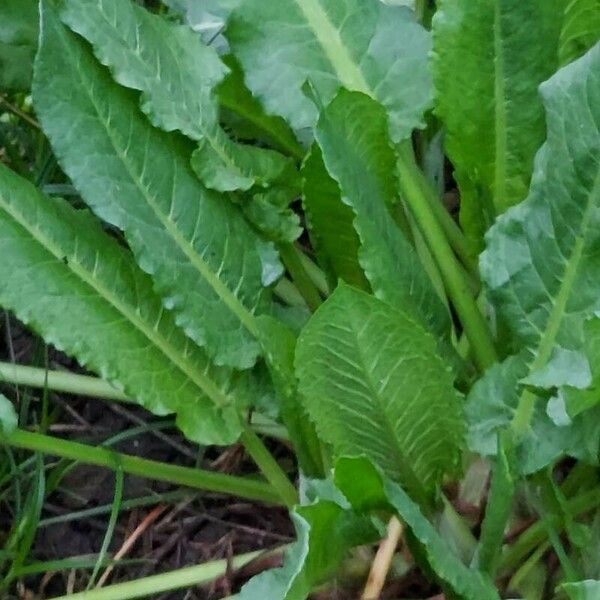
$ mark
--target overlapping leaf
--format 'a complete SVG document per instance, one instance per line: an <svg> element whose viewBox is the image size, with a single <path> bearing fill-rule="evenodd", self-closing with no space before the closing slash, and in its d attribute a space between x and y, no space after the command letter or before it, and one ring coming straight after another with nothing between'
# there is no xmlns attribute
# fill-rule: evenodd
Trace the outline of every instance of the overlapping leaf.
<svg viewBox="0 0 600 600"><path fill-rule="evenodd" d="M296 352L296 366L302 397L322 439L332 444L337 455L365 454L395 479L399 478L419 501L425 502L443 475L456 469L461 448L463 427L460 401L453 388L450 370L438 355L435 340L415 321L380 300L342 284L314 315L300 336Z"/></svg>
<svg viewBox="0 0 600 600"><path fill-rule="evenodd" d="M239 414L246 396L245 378L233 377L228 369L212 367L202 351L175 325L172 313L166 311L152 289L151 279L136 266L131 255L115 240L105 233L89 211L75 211L63 200L51 200L41 195L33 186L4 167L0 166L0 249L3 259L0 263L0 305L14 312L19 319L42 335L48 342L77 358L79 362L119 387L145 407L159 414L176 413L179 426L190 438L200 442L224 444L234 442L241 429Z"/></svg>
<svg viewBox="0 0 600 600"><path fill-rule="evenodd" d="M476 245L481 246L483 234L497 215L526 197L532 171L534 156L544 139L544 111L537 91L540 83L553 74L558 65L558 44L565 0L441 0L434 21L434 78L437 94L437 110L446 127L446 142L448 154L454 165L461 193L461 218L463 226Z"/></svg>
<svg viewBox="0 0 600 600"><path fill-rule="evenodd" d="M560 39L560 60L563 65L577 59L600 40L600 0L570 0L565 10L564 21Z"/></svg>
<svg viewBox="0 0 600 600"><path fill-rule="evenodd" d="M503 215L487 236L487 248L481 259L481 271L496 311L511 337L514 350L527 349L530 354L528 376L535 376L550 363L571 352L580 353L584 342L584 322L600 309L600 281L597 277L600 265L600 43L582 58L566 67L541 87L548 123L548 140L538 154L530 194L526 200ZM573 382L571 370L563 368L552 375L554 385L565 384Z"/></svg>
<svg viewBox="0 0 600 600"><path fill-rule="evenodd" d="M253 364L259 351L252 314L267 307L268 295L262 286L277 277L280 271L273 250L255 235L235 206L203 188L189 168L189 150L181 140L153 128L139 111L136 96L114 83L105 69L95 61L87 45L62 25L45 1L42 10L43 33L35 72L34 99L38 115L62 165L86 201L99 216L123 230L142 268L152 274L166 306L175 310L178 324L219 363L248 368Z"/></svg>
<svg viewBox="0 0 600 600"><path fill-rule="evenodd" d="M382 106L364 94L342 90L321 113L315 132L327 170L339 185L342 200L355 214L354 225L360 239L359 261L374 292L378 297L402 310L442 337L449 334L450 320L448 312L406 235L392 218L390 209L403 210L398 204L397 181L395 175L396 157L389 140L387 116Z"/></svg>
<svg viewBox="0 0 600 600"><path fill-rule="evenodd" d="M281 0L274 2L259 0L244 0L233 10L225 33L246 74L246 82L253 94L259 98L269 113L283 116L296 129L311 128L316 121L318 112L314 102L303 93L304 84L308 79L323 104L329 103L341 86L376 97L388 110L394 141L406 138L415 127L421 125L424 111L431 103L431 84L427 64L427 57L430 47L429 35L415 20L410 9L385 5L377 0Z"/></svg>

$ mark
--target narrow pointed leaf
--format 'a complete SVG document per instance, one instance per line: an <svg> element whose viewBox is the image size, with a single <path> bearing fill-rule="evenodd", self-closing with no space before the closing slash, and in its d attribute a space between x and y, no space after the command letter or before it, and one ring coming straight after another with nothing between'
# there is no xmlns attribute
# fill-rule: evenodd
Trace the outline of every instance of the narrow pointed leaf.
<svg viewBox="0 0 600 600"><path fill-rule="evenodd" d="M463 429L460 401L453 388L451 371L438 355L435 339L415 321L380 300L342 284L314 315L300 336L296 352L296 367L300 385L299 390L321 437L332 445L337 455L365 454L394 479L400 479L421 503L431 493L444 474L457 469Z"/></svg>
<svg viewBox="0 0 600 600"><path fill-rule="evenodd" d="M229 139L220 127L218 119L218 105L215 88L223 79L228 70L213 48L204 45L199 37L189 27L173 24L135 4L130 0L67 0L61 16L72 29L90 41L99 60L111 69L116 81L127 87L142 91L141 107L155 125L167 131L178 130L199 143L199 148L194 154L192 165L206 187L219 191L246 190L255 185L262 185L285 167L287 160L276 152L250 146L239 145Z"/></svg>
<svg viewBox="0 0 600 600"><path fill-rule="evenodd" d="M584 322L600 309L600 281L595 275L600 267L600 43L585 56L561 70L541 88L548 124L547 141L538 154L530 193L527 199L501 217L487 235L487 248L481 259L482 275L499 318L510 335L514 350L525 348L528 352L526 377L546 377L544 370L549 363L570 352L581 353L584 342ZM533 394L525 392L520 403L519 427L525 426L535 400ZM571 370L563 368L552 373L554 385L574 383Z"/></svg>
<svg viewBox="0 0 600 600"><path fill-rule="evenodd" d="M437 95L437 110L445 125L447 150L456 170L455 175L461 191L461 218L463 226L476 245L481 248L483 234L496 216L526 197L532 171L534 156L544 139L544 111L537 92L539 84L553 74L558 65L558 44L565 0L442 0L433 22L434 47L433 56L434 79Z"/></svg>
<svg viewBox="0 0 600 600"><path fill-rule="evenodd" d="M464 565L445 540L425 517L418 506L399 485L385 476L365 458L341 458L336 465L334 476L336 485L345 496L354 510L359 513L377 510L392 510L397 516L410 530L423 549L423 555L430 568L440 580L450 587L457 597L466 600L499 600L499 596L492 581L484 574Z"/></svg>
<svg viewBox="0 0 600 600"><path fill-rule="evenodd" d="M406 138L414 128L422 125L424 112L431 103L431 83L426 60L430 47L429 35L415 20L412 12L407 8L387 6L377 0L281 0L274 2L259 0L242 0L239 7L233 10L226 32L233 51L244 69L247 84L253 94L261 100L267 112L283 116L296 129L311 128L317 119L317 107L304 93L302 88L307 80L312 84L321 102L327 105L341 86L368 94L380 100L388 110L394 139Z"/></svg>
<svg viewBox="0 0 600 600"><path fill-rule="evenodd" d="M440 336L449 335L450 319L447 309L438 295L415 250L391 215L391 210L401 211L402 207L398 205L398 188L395 174L396 157L389 138L387 116L382 106L364 94L342 90L321 114L315 133L327 170L340 186L342 200L355 214L354 226L360 239L359 261L376 296L397 307Z"/></svg>
<svg viewBox="0 0 600 600"><path fill-rule="evenodd" d="M88 211L76 211L61 199L51 200L41 195L33 186L0 165L0 251L5 260L0 261L0 305L14 312L19 319L42 335L47 342L75 357L80 363L114 384L145 407L158 414L177 413L178 424L190 438L203 443L229 444L238 437L241 426L238 410L243 406L242 379L237 383L229 370L212 366L202 351L176 327L172 314L164 309L152 289L151 279L137 267L130 254L113 238L103 232L97 220Z"/></svg>
<svg viewBox="0 0 600 600"><path fill-rule="evenodd" d="M35 71L34 98L37 113L63 167L85 200L100 217L123 230L142 268L153 275L158 292L177 315L177 322L195 342L205 347L218 364L247 367L253 364L260 349L254 338L255 328L253 313L265 309L269 297L263 287L263 261L270 270L265 279L268 284L278 274L274 268L274 251L258 239L234 205L203 188L189 168L189 151L181 140L153 128L139 111L135 95L114 83L105 69L95 61L87 45L62 25L47 4L42 5L42 40Z"/></svg>
<svg viewBox="0 0 600 600"><path fill-rule="evenodd" d="M338 184L330 175L324 165L319 144L314 144L301 170L303 181L303 198L308 230L320 263L327 272L334 288L338 279L369 292L370 288L358 259L360 240L354 228L354 214L352 208L342 202L341 194Z"/></svg>

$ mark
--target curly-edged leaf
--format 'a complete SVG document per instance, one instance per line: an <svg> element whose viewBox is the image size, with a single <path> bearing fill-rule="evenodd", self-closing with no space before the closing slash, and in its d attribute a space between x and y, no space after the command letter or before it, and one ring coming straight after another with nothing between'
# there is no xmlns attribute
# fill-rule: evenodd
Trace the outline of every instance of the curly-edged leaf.
<svg viewBox="0 0 600 600"><path fill-rule="evenodd" d="M570 0L565 10L564 21L560 38L560 49L559 53L561 65L565 65L581 56L600 40L600 0Z"/></svg>
<svg viewBox="0 0 600 600"><path fill-rule="evenodd" d="M0 91L24 91L29 89L31 83L32 71L38 35L38 0L3 0L0 4Z"/></svg>
<svg viewBox="0 0 600 600"><path fill-rule="evenodd" d="M213 367L200 349L176 326L171 312L165 310L153 291L151 278L138 268L129 252L102 230L97 220L87 211L77 211L60 199L50 200L39 193L33 186L4 167L0 166L0 251L4 259L0 263L0 304L42 335L47 342L75 357L82 364L117 386L148 409L158 414L177 413L177 424L190 438L203 443L229 444L238 437L242 425L238 413L243 404L245 377L234 376L229 369Z"/></svg>
<svg viewBox="0 0 600 600"><path fill-rule="evenodd" d="M213 48L204 45L199 37L188 27L171 23L128 0L67 0L61 16L71 29L84 37L92 44L97 58L111 70L117 82L125 86L142 92L141 107L155 125L167 131L178 130L200 144L193 156L192 165L206 187L220 191L246 190L255 185L261 185L280 174L289 160L275 152L256 147L240 145L230 140L220 127L218 120L218 105L215 88L223 79L228 70L221 61Z"/></svg>
<svg viewBox="0 0 600 600"><path fill-rule="evenodd" d="M322 439L332 444L337 455L365 454L395 479L400 479L420 502L425 502L445 473L455 471L459 461L463 431L461 402L453 388L451 370L439 356L434 338L414 320L387 304L365 293L342 284L314 315L301 333L296 350L296 364L300 393Z"/></svg>
<svg viewBox="0 0 600 600"><path fill-rule="evenodd" d="M563 455L571 456L593 464L598 463L598 440L600 436L600 409L595 407L571 420L563 408L561 421L557 417L556 398L537 399L527 428L520 437L516 450L517 457L515 463L520 473L531 474L541 469ZM529 370L530 355L524 352L491 367L473 387L468 396L465 408L468 426L467 442L471 450L485 456L497 455L498 433L508 428L514 420L522 395L527 392L523 382Z"/></svg>
<svg viewBox="0 0 600 600"><path fill-rule="evenodd" d="M433 22L433 68L437 99L437 111L446 126L446 145L461 192L461 221L468 235L480 250L484 233L496 216L520 201L526 196L532 172L534 156L544 139L544 112L538 93L539 84L553 74L558 65L558 43L565 0L441 0Z"/></svg>
<svg viewBox="0 0 600 600"><path fill-rule="evenodd" d="M351 207L342 202L341 194L338 184L329 174L324 164L319 144L313 144L309 154L303 164L301 171L303 182L303 201L309 233L319 261L326 271L334 287L338 279L369 292L370 288L358 260L360 240L354 228L354 213Z"/></svg>
<svg viewBox="0 0 600 600"><path fill-rule="evenodd" d="M387 6L376 0L279 0L275 2L260 0L242 0L239 7L233 10L226 31L233 51L244 69L247 85L269 113L283 116L296 129L311 128L317 120L318 109L304 93L304 84L308 80L322 103L329 103L340 87L362 92L380 100L389 112L392 134L395 141L406 138L414 128L423 125L423 113L431 104L432 88L427 62L431 36L415 21L412 11L402 7Z"/></svg>
<svg viewBox="0 0 600 600"><path fill-rule="evenodd" d="M584 344L584 322L600 309L600 279L596 278L600 265L600 43L587 54L563 69L541 87L548 123L548 138L537 157L530 193L526 200L500 217L486 237L487 247L481 258L482 276L499 319L511 338L513 351L525 349L529 352L527 378L548 378L547 364L564 365L551 374L554 385L573 384L573 372L563 364L566 356L572 363L573 357L567 351L582 353ZM534 395L527 391L522 394L517 428L522 428L533 410Z"/></svg>
<svg viewBox="0 0 600 600"><path fill-rule="evenodd" d="M388 136L388 120L384 109L380 104L361 93L342 90L320 116L315 133L327 170L339 185L343 202L351 208L355 215L354 225L360 239L359 261L376 296L405 312L441 337L449 334L450 320L447 308L437 293L414 248L392 217L389 209L402 210L397 204L398 188L396 177L396 157Z"/></svg>
<svg viewBox="0 0 600 600"><path fill-rule="evenodd" d="M305 151L299 143L285 120L279 117L266 114L260 102L253 96L244 83L244 74L238 62L233 55L223 56L223 62L229 67L230 71L216 90L221 107L226 110L221 114L227 125L233 128L236 137L249 140L262 140L284 153L299 159L303 158Z"/></svg>
<svg viewBox="0 0 600 600"><path fill-rule="evenodd" d="M253 314L267 308L269 292L262 287L279 274L274 267L274 250L257 237L236 207L202 186L189 168L189 152L182 140L153 128L139 111L136 96L113 82L105 68L97 63L85 43L62 25L47 3L43 2L41 47L36 62L34 81L34 99L37 113L61 164L85 200L100 217L123 230L142 268L153 275L157 290L167 306L176 312L178 324L220 364L246 368L253 364L259 351Z"/></svg>
<svg viewBox="0 0 600 600"><path fill-rule="evenodd" d="M560 588L567 596L571 600L594 600L600 596L600 581L594 580L584 580L579 582L563 584Z"/></svg>
<svg viewBox="0 0 600 600"><path fill-rule="evenodd" d="M284 567L265 572L251 579L242 589L239 595L240 600L305 600L316 585L325 581L335 573L350 549L355 546L375 542L378 536L375 529L366 516L356 515L344 501L344 507L332 501L322 500L314 504L298 508L291 514L296 530L297 540L284 555Z"/></svg>
<svg viewBox="0 0 600 600"><path fill-rule="evenodd" d="M4 395L0 394L0 434L7 435L15 430L18 424L18 418L14 407L11 401L7 399Z"/></svg>
<svg viewBox="0 0 600 600"><path fill-rule="evenodd" d="M499 595L493 583L486 575L464 565L444 539L422 513L419 508L399 485L385 476L365 458L342 458L337 462L334 474L336 485L347 499L354 510L359 513L376 510L392 510L411 531L423 550L423 555L429 567L441 581L451 588L458 597L465 600L499 600Z"/></svg>

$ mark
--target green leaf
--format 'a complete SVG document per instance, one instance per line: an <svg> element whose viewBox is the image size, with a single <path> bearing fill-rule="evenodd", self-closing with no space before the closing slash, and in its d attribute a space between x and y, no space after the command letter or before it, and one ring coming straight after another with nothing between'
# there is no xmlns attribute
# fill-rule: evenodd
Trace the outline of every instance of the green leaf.
<svg viewBox="0 0 600 600"><path fill-rule="evenodd" d="M412 11L406 8L386 6L377 0L281 0L274 2L259 0L242 0L239 7L233 10L226 31L233 51L243 67L248 87L262 103L268 113L282 116L297 130L313 127L318 115L317 106L302 92L305 81L310 82L322 103L328 104L341 86L361 92L379 99L389 112L392 134L395 141L408 137L413 129L423 125L423 113L430 106L432 93L427 61L430 44L429 34L415 21Z"/></svg>
<svg viewBox="0 0 600 600"><path fill-rule="evenodd" d="M328 173L323 162L321 151L317 143L313 145L302 167L301 174L303 181L303 200L309 233L320 263L328 274L333 288L339 278L353 286L370 292L370 287L358 260L360 240L354 228L354 214L352 208L342 202L341 194L338 184Z"/></svg>
<svg viewBox="0 0 600 600"><path fill-rule="evenodd" d="M31 83L32 71L38 36L38 0L2 0L0 7L0 91L24 91L29 90Z"/></svg>
<svg viewBox="0 0 600 600"><path fill-rule="evenodd" d="M537 373L543 379L545 367L564 351L582 352L585 321L600 309L600 280L594 275L600 268L600 85L600 43L584 57L564 68L540 88L549 122L547 141L538 154L530 193L526 200L500 217L486 237L487 247L481 258L481 271L498 318L511 338L512 351L528 350L528 368L523 377ZM535 395L528 390L521 394L514 423L515 431L522 433L534 411ZM562 373L563 384L574 382L568 369L553 374L555 385L561 384L557 376Z"/></svg>
<svg viewBox="0 0 600 600"><path fill-rule="evenodd" d="M386 477L365 458L340 458L335 469L335 483L348 500L353 509L358 513L376 510L393 510L399 519L406 524L422 547L425 558L429 566L439 579L450 587L457 596L466 600L500 600L492 581L486 575L464 565L421 512L419 508L399 485Z"/></svg>
<svg viewBox="0 0 600 600"><path fill-rule="evenodd" d="M313 316L301 334L296 351L296 367L301 395L322 439L331 443L337 456L363 454L370 458L392 478L401 480L419 501L425 503L445 473L456 471L461 451L463 428L461 403L453 388L451 371L438 356L435 339L416 322L391 306L363 292L341 285Z"/></svg>
<svg viewBox="0 0 600 600"><path fill-rule="evenodd" d="M0 305L14 312L19 319L42 335L47 342L75 357L80 363L115 385L146 408L158 414L177 413L177 423L188 437L202 443L228 444L237 439L241 429L239 410L244 405L246 378L234 377L228 369L213 367L204 354L175 324L172 313L165 311L152 289L151 279L137 267L129 253L113 238L103 231L98 221L87 211L76 211L61 199L51 200L43 196L29 183L0 165L0 251L5 260L0 261Z"/></svg>
<svg viewBox="0 0 600 600"><path fill-rule="evenodd" d="M354 225L361 241L359 260L376 296L403 311L440 336L448 336L450 328L450 318L446 307L436 292L413 247L392 217L390 210L402 211L402 206L395 206L398 202L398 187L395 175L396 157L389 140L387 116L382 106L364 94L342 90L320 116L315 133L327 170L339 185L343 202L352 208L355 215Z"/></svg>
<svg viewBox="0 0 600 600"><path fill-rule="evenodd" d="M600 40L600 0L570 0L565 10L564 21L560 37L560 49L559 53L561 66L567 64L578 58L585 53Z"/></svg>
<svg viewBox="0 0 600 600"><path fill-rule="evenodd" d="M105 69L94 60L87 46L59 22L47 3L42 3L43 34L34 77L34 99L37 112L59 161L85 200L100 217L123 230L142 268L153 275L156 287L166 306L176 312L177 322L194 341L205 347L217 364L244 367L252 367L259 351L253 314L268 309L270 293L262 288L281 274L274 250L255 235L235 206L203 188L189 168L189 150L181 140L152 128L140 112L135 95L115 84Z"/></svg>
<svg viewBox="0 0 600 600"><path fill-rule="evenodd" d="M297 540L285 554L283 567L265 572L251 579L242 589L238 600L305 600L316 585L324 581L335 573L341 564L349 549L355 546L374 542L377 538L376 532L367 517L356 515L345 502L343 506L331 501L323 500L311 505L297 508L291 515L296 529Z"/></svg>
<svg viewBox="0 0 600 600"><path fill-rule="evenodd" d="M0 394L0 432L4 435L8 435L17 428L18 422L18 417L12 402L6 398L3 394Z"/></svg>
<svg viewBox="0 0 600 600"><path fill-rule="evenodd" d="M433 22L433 68L437 99L437 111L446 126L446 144L448 154L453 163L461 194L461 219L463 227L476 246L480 249L484 233L496 216L526 197L532 172L534 156L544 139L544 112L538 93L538 85L553 74L558 65L558 43L565 0L441 0Z"/></svg>
<svg viewBox="0 0 600 600"><path fill-rule="evenodd" d="M305 151L296 139L293 133L287 124L282 118L266 114L261 105L247 88L244 82L244 74L239 64L233 55L223 57L224 63L229 67L230 71L216 90L221 107L230 112L222 115L227 124L234 129L236 136L251 140L262 140L284 153L299 159L303 158ZM232 115L236 115L238 119L232 119Z"/></svg>
<svg viewBox="0 0 600 600"><path fill-rule="evenodd" d="M565 592L570 600L594 600L600 596L600 581L592 580L585 580L580 582L563 584L559 589Z"/></svg>
<svg viewBox="0 0 600 600"><path fill-rule="evenodd" d="M273 151L251 146L240 145L230 140L220 127L218 120L218 105L215 88L224 78L228 70L211 47L205 46L190 28L171 23L128 0L67 0L61 15L65 23L91 43L100 62L110 68L116 81L127 87L142 91L141 107L155 125L169 132L177 129L200 144L192 159L192 166L206 187L219 191L246 190L255 185L262 185L279 175L289 163L288 159Z"/></svg>

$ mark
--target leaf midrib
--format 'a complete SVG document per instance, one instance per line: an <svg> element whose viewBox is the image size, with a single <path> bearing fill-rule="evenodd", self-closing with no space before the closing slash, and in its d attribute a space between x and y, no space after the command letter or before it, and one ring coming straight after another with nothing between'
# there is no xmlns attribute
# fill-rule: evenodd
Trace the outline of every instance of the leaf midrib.
<svg viewBox="0 0 600 600"><path fill-rule="evenodd" d="M200 376L197 370L174 348L164 341L162 337L155 335L155 330L136 316L135 311L132 311L96 279L89 275L88 271L71 256L65 266L69 270L85 284L90 287L139 331L174 365L189 379L196 385L216 404L224 407L232 402L208 379ZM3 195L0 195L0 208L36 242L62 264L65 253L55 244L35 225L30 225L25 218L14 210L12 204L6 202Z"/></svg>
<svg viewBox="0 0 600 600"><path fill-rule="evenodd" d="M373 93L362 72L352 58L350 53L341 38L339 31L330 20L327 13L318 0L293 0L303 15L337 75L344 87L354 91L359 91L373 97Z"/></svg>
<svg viewBox="0 0 600 600"><path fill-rule="evenodd" d="M494 125L495 133L495 162L494 185L494 208L497 213L506 204L506 178L507 166L506 162L507 142L507 128L506 89L504 77L505 59L502 38L503 33L501 23L501 16L500 0L495 0L494 19L494 91L495 121Z"/></svg>
<svg viewBox="0 0 600 600"><path fill-rule="evenodd" d="M237 316L240 321L254 337L258 337L258 329L253 315L212 271L210 267L180 233L175 223L170 219L168 215L164 215L159 206L155 203L150 194L127 159L126 154L120 147L108 120L103 115L91 91L93 84L87 81L80 67L75 61L75 70L80 78L82 86L95 110L99 120L103 125L107 135L114 149L135 185L158 220L172 237L176 244L191 263L230 310ZM70 57L70 45L66 42L64 30L61 28L59 34L66 52Z"/></svg>

